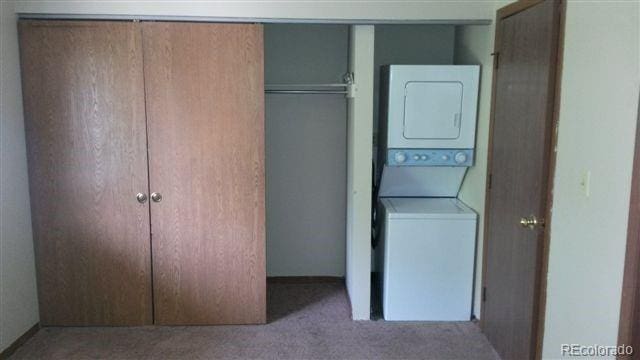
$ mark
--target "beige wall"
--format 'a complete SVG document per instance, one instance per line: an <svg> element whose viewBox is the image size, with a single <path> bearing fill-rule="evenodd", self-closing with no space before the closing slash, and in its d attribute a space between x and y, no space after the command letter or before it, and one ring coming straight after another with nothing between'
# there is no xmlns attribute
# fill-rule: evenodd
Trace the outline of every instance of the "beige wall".
<svg viewBox="0 0 640 360"><path fill-rule="evenodd" d="M639 2L587 2L569 1L567 9L556 169L549 263L544 348L544 358L556 358L560 356L560 344L565 343L615 345L617 337L631 178L633 148L638 106L639 72L639 14ZM580 185L583 175L587 170L591 172L590 195L586 197Z"/></svg>
<svg viewBox="0 0 640 360"><path fill-rule="evenodd" d="M0 352L38 321L38 310L35 271L27 181L26 153L24 132L16 23L12 3L2 1L0 12L0 139L0 323Z"/></svg>
<svg viewBox="0 0 640 360"><path fill-rule="evenodd" d="M481 307L482 268L483 242L486 179L487 169L487 153L489 132L491 91L493 71L491 54L493 47L494 25L474 25L472 26L458 26L456 30L455 64L468 65L481 64L480 91L478 109L476 137L475 160L474 166L469 169L466 175L458 197L478 213L478 234L477 238L473 314L480 319Z"/></svg>

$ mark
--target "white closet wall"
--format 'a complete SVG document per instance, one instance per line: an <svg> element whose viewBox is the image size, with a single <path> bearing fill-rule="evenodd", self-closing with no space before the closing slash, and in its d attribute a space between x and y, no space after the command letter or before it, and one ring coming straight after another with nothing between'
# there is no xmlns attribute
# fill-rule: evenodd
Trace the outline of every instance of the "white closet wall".
<svg viewBox="0 0 640 360"><path fill-rule="evenodd" d="M346 124L347 102L344 95L301 95L267 94L265 98L266 148L267 276L345 276L346 185ZM332 25L265 25L265 84L296 84L339 83L347 70L348 52L348 27Z"/></svg>
<svg viewBox="0 0 640 360"><path fill-rule="evenodd" d="M12 2L2 1L0 5L0 91L0 153L0 310L0 351L4 351L7 347L39 321L35 266L30 209L26 150L23 118L17 26Z"/></svg>

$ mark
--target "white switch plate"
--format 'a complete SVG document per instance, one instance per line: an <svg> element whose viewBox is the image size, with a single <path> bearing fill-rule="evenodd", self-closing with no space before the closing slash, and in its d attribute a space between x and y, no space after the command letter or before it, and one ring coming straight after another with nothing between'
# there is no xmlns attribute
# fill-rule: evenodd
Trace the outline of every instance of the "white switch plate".
<svg viewBox="0 0 640 360"><path fill-rule="evenodd" d="M588 198L590 195L590 180L591 174L590 170L588 170L583 172L580 182L580 185L583 195Z"/></svg>

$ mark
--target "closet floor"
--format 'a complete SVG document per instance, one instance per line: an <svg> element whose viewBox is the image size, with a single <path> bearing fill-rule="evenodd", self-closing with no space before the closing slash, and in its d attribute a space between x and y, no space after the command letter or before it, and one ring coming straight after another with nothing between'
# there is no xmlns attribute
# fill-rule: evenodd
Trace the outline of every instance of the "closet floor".
<svg viewBox="0 0 640 360"><path fill-rule="evenodd" d="M445 323L365 321L351 322L347 295L343 283L268 283L268 324L255 326L105 327L45 327L14 353L11 359L81 359L98 358L121 359L371 359L498 359L497 355L476 324L469 322Z"/></svg>

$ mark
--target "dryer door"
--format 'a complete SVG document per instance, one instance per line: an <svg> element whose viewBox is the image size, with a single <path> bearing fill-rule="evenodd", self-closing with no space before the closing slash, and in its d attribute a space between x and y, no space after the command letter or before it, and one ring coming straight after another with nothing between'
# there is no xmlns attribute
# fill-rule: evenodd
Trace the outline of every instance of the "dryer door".
<svg viewBox="0 0 640 360"><path fill-rule="evenodd" d="M405 104L403 134L404 139L456 139L460 137L460 119L462 111L463 84L459 82L433 81L426 81L414 82L407 82L405 89Z"/></svg>

